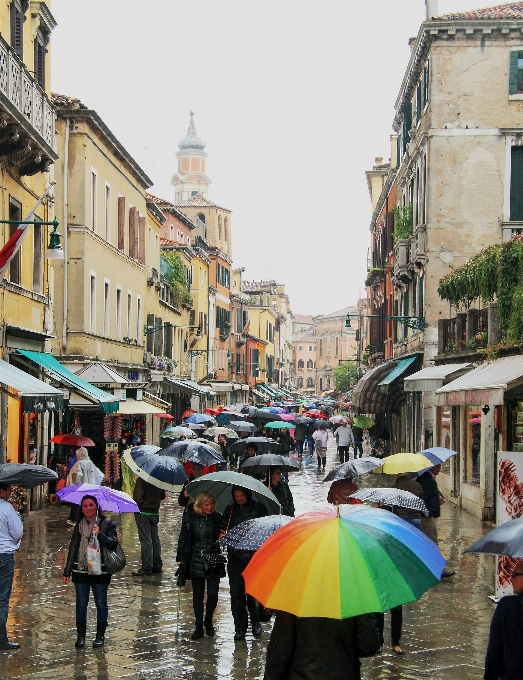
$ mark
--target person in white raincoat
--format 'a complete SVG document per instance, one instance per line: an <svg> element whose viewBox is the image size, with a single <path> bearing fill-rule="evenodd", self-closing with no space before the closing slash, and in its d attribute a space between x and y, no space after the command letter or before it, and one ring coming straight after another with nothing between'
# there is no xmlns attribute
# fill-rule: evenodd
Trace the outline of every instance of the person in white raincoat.
<svg viewBox="0 0 523 680"><path fill-rule="evenodd" d="M67 481L67 485L76 484L87 484L98 485L103 481L104 473L99 469L98 469L90 459L86 448L81 447L76 451L77 461L70 471Z"/></svg>

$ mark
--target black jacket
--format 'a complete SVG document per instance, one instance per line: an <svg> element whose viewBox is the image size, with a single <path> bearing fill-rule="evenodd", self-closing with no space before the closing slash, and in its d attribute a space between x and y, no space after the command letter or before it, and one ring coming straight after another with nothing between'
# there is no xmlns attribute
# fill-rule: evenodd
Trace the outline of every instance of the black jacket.
<svg viewBox="0 0 523 680"><path fill-rule="evenodd" d="M381 639L375 615L371 614L340 620L313 617L309 618L300 618L285 612L278 612L268 645L264 680L334 680L361 680L359 657L371 656L377 652L381 644Z"/></svg>
<svg viewBox="0 0 523 680"><path fill-rule="evenodd" d="M523 628L523 597L516 595L503 597L498 603L492 619L485 663L484 680L520 680L522 676L523 658L522 632Z"/></svg>
<svg viewBox="0 0 523 680"><path fill-rule="evenodd" d="M282 480L276 487L266 482L266 486L270 489L281 505L283 514L294 518L295 511L292 493L287 483Z"/></svg>
<svg viewBox="0 0 523 680"><path fill-rule="evenodd" d="M280 435L277 440L281 447L278 453L281 455L288 455L290 451L294 448L294 443L292 438L287 434L283 435Z"/></svg>
<svg viewBox="0 0 523 680"><path fill-rule="evenodd" d="M247 492L248 499L247 503L241 506L234 502L225 509L222 520L222 530L229 531L242 522L264 516L268 514L267 509L259 502L253 500ZM229 560L235 560L248 561L254 553L249 551L235 550L228 547L228 556Z"/></svg>
<svg viewBox="0 0 523 680"><path fill-rule="evenodd" d="M211 554L220 552L219 546L215 543L218 539L223 517L218 512L214 512L209 516L200 515L193 510L186 510L182 524L178 542L177 561L182 562L186 578L206 578L211 575L220 576L225 576L225 569L223 564L217 565L213 568L209 567L202 554Z"/></svg>
<svg viewBox="0 0 523 680"><path fill-rule="evenodd" d="M136 482L133 494L133 498L136 502L141 512L155 513L159 513L160 504L166 497L165 491L139 478L138 478Z"/></svg>
<svg viewBox="0 0 523 680"><path fill-rule="evenodd" d="M97 576L78 571L78 553L81 539L79 531L79 521L74 528L70 543L68 556L64 570L63 575L69 577L72 575L73 582L83 582L110 583L111 575L105 572L104 555L103 550L101 551L102 561L102 574ZM116 525L108 519L104 518L98 524L100 529L97 537L100 544L114 551L118 544Z"/></svg>
<svg viewBox="0 0 523 680"><path fill-rule="evenodd" d="M420 484L423 490L423 499L429 512L429 517L434 518L440 517L440 494L436 480L429 470L417 478L417 480Z"/></svg>

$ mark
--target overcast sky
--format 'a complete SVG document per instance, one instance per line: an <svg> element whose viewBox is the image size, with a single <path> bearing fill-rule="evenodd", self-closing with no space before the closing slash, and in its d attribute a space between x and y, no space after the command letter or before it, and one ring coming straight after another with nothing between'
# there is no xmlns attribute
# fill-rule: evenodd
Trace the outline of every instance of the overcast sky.
<svg viewBox="0 0 523 680"><path fill-rule="evenodd" d="M77 97L96 111L153 180L152 192L174 201L171 178L177 169L177 144L186 134L190 110L194 109L197 132L207 145L207 173L212 181L208 198L232 211L234 267L244 266L246 280L275 279L286 286L294 313L321 315L354 304L364 291L371 212L365 174L379 155L389 160L394 102L409 59L408 37L415 36L425 15L424 0L302 1L258 1L52 0L51 9L58 24L52 35L52 91ZM495 4L478 0L439 0L439 14Z"/></svg>

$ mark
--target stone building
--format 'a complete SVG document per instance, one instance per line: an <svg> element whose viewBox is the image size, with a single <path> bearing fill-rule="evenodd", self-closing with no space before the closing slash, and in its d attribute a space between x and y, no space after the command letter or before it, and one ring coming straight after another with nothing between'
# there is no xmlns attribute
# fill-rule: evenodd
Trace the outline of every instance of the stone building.
<svg viewBox="0 0 523 680"><path fill-rule="evenodd" d="M317 337L309 332L306 331L294 333L292 342L293 346L293 362L294 370L292 385L301 392L313 394L316 390L316 359L317 349L316 345Z"/></svg>
<svg viewBox="0 0 523 680"><path fill-rule="evenodd" d="M178 143L179 150L176 154L178 158L178 171L173 175L171 182L175 189L175 202L178 203L186 201L194 196L200 195L207 199L209 186L211 181L206 174L206 159L208 154L205 150L205 143L198 137L193 119L194 113L190 111L190 122L186 137Z"/></svg>
<svg viewBox="0 0 523 680"><path fill-rule="evenodd" d="M316 378L315 389L316 393L334 390L334 369L344 361L350 360L357 361L357 343L358 307L347 307L337 311L323 315L314 316L316 344ZM348 313L352 315L351 326L347 327L346 322Z"/></svg>

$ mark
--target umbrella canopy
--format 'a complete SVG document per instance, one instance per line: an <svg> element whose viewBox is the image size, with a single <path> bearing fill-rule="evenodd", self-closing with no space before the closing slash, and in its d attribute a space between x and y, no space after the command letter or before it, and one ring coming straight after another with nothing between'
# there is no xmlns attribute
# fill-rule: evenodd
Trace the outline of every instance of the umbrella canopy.
<svg viewBox="0 0 523 680"><path fill-rule="evenodd" d="M194 433L192 429L188 427L180 426L176 426L174 427L166 428L161 436L165 438L176 438L181 436L188 437L193 437Z"/></svg>
<svg viewBox="0 0 523 680"><path fill-rule="evenodd" d="M286 611L300 617L322 617L343 619L371 612L385 612L396 606L417 600L428 589L440 580L445 562L436 545L417 529L386 510L346 505L333 509L306 513L276 531L256 553L243 573L247 592L268 608Z"/></svg>
<svg viewBox="0 0 523 680"><path fill-rule="evenodd" d="M394 474L398 474L408 472L417 472L433 466L430 460L419 454L404 452L388 456L380 467L375 469L375 473Z"/></svg>
<svg viewBox="0 0 523 680"><path fill-rule="evenodd" d="M345 416L340 415L336 415L329 418L329 420L333 423L337 424L346 423L347 421L347 417Z"/></svg>
<svg viewBox="0 0 523 680"><path fill-rule="evenodd" d="M361 489L349 496L366 502L378 503L389 506L397 506L413 510L419 511L428 516L428 511L426 506L422 499L410 492L404 490L392 488L368 488Z"/></svg>
<svg viewBox="0 0 523 680"><path fill-rule="evenodd" d="M362 429L367 429L373 426L375 423L374 419L371 418L366 416L358 416L354 418L353 424L357 427L361 428Z"/></svg>
<svg viewBox="0 0 523 680"><path fill-rule="evenodd" d="M246 521L239 524L232 529L219 539L218 543L237 550L255 551L259 549L264 542L277 530L295 518L279 514L281 515L270 515Z"/></svg>
<svg viewBox="0 0 523 680"><path fill-rule="evenodd" d="M312 418L303 416L300 416L295 419L296 424L307 424L313 422L313 420Z"/></svg>
<svg viewBox="0 0 523 680"><path fill-rule="evenodd" d="M58 480L58 475L53 471L44 466L40 465L12 463L0 464L0 483L14 485L28 488L32 488L39 485Z"/></svg>
<svg viewBox="0 0 523 680"><path fill-rule="evenodd" d="M295 427L295 423L291 423L283 421L276 421L272 422L268 422L265 426L266 428L283 429L294 429Z"/></svg>
<svg viewBox="0 0 523 680"><path fill-rule="evenodd" d="M69 446L80 447L94 447L95 445L94 441L90 438L79 435L73 434L65 434L59 433L53 437L50 441L52 443Z"/></svg>
<svg viewBox="0 0 523 680"><path fill-rule="evenodd" d="M123 454L123 458L131 470L142 479L156 487L169 491L179 491L187 479L187 475L181 463L176 459L164 456L158 455L159 447L147 446L139 446L126 450Z"/></svg>
<svg viewBox="0 0 523 680"><path fill-rule="evenodd" d="M189 416L185 419L185 423L197 423L195 424L204 423L210 423L214 422L214 419L211 415L205 414L196 413Z"/></svg>
<svg viewBox="0 0 523 680"><path fill-rule="evenodd" d="M285 421L294 422L295 424L295 417L293 414L283 413L279 416Z"/></svg>
<svg viewBox="0 0 523 680"><path fill-rule="evenodd" d="M203 438L198 438L194 441L199 442L200 442L210 447L215 450L215 451L221 455L221 447L216 443L207 439ZM200 463L200 460L193 459L187 459L193 462ZM216 462L215 462L211 464L216 464Z"/></svg>
<svg viewBox="0 0 523 680"><path fill-rule="evenodd" d="M255 419L269 422L272 421L281 421L281 416L275 413L269 411L263 410L259 410L258 412L254 417Z"/></svg>
<svg viewBox="0 0 523 680"><path fill-rule="evenodd" d="M242 468L246 473L264 473L271 467L279 467L284 472L292 472L300 469L300 465L286 457L280 455L269 453L253 456L244 461Z"/></svg>
<svg viewBox="0 0 523 680"><path fill-rule="evenodd" d="M192 498L196 498L200 492L205 491L212 493L216 501L216 511L223 512L228 505L232 503L232 487L237 486L251 491L253 499L263 504L270 514L279 514L282 507L272 492L259 481L248 475L230 471L226 472L218 472L205 475L189 483L187 487L187 492Z"/></svg>
<svg viewBox="0 0 523 680"><path fill-rule="evenodd" d="M169 421L174 420L174 416L171 415L166 413L159 413L153 414L155 418L156 417L161 418Z"/></svg>
<svg viewBox="0 0 523 680"><path fill-rule="evenodd" d="M242 454L245 452L249 444L256 444L258 453L275 452L279 451L281 448L279 443L271 439L263 437L248 437L248 438L240 440L231 445L230 450Z"/></svg>
<svg viewBox="0 0 523 680"><path fill-rule="evenodd" d="M508 556L514 559L523 558L523 516L506 522L486 534L463 552L468 553L482 553Z"/></svg>
<svg viewBox="0 0 523 680"><path fill-rule="evenodd" d="M223 434L229 437L236 439L238 438L238 434L233 430L229 428L217 426L218 427L212 427L205 430L204 434L205 436L213 438L221 434Z"/></svg>
<svg viewBox="0 0 523 680"><path fill-rule="evenodd" d="M319 418L326 419L327 417L325 412L321 410L317 409L310 409L306 414L306 415L316 417L314 418Z"/></svg>
<svg viewBox="0 0 523 680"><path fill-rule="evenodd" d="M187 427L181 428L184 429L190 429L194 434L194 432L203 431L207 429L209 425L209 423L189 423L188 422Z"/></svg>
<svg viewBox="0 0 523 680"><path fill-rule="evenodd" d="M78 505L81 505L82 498L86 495L91 495L95 497L101 510L109 512L119 513L134 512L132 513L140 512L137 504L127 493L98 485L82 484L67 486L57 492L58 496L62 501Z"/></svg>
<svg viewBox="0 0 523 680"><path fill-rule="evenodd" d="M172 457L181 460L194 462L206 466L213 465L224 462L223 456L211 446L207 443L192 440L194 441L188 441L176 442L163 449L159 452L160 456Z"/></svg>
<svg viewBox="0 0 523 680"><path fill-rule="evenodd" d="M254 424L246 422L231 422L229 428L237 432L246 432L250 433L256 430L256 426Z"/></svg>
<svg viewBox="0 0 523 680"><path fill-rule="evenodd" d="M348 461L336 467L327 474L323 481L325 482L338 480L361 475L372 471L383 464L383 460L373 457L366 457Z"/></svg>
<svg viewBox="0 0 523 680"><path fill-rule="evenodd" d="M447 448L441 447L434 447L418 452L424 456L431 461L433 465L437 465L444 462L454 455L458 455L456 451Z"/></svg>
<svg viewBox="0 0 523 680"><path fill-rule="evenodd" d="M258 409L256 407L252 406L246 406L242 408L241 409L241 413L243 414L252 415L250 416L255 415L258 413Z"/></svg>
<svg viewBox="0 0 523 680"><path fill-rule="evenodd" d="M277 408L272 406L267 406L269 407L264 407L258 410L264 412L269 412L275 414L276 414L280 413L282 409L281 408Z"/></svg>

